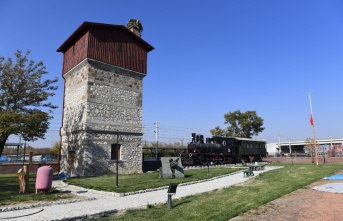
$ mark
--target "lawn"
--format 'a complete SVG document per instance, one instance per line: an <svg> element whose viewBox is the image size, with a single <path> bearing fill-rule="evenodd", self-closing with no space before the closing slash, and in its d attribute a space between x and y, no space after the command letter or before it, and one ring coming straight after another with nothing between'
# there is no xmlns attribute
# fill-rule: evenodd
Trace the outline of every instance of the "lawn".
<svg viewBox="0 0 343 221"><path fill-rule="evenodd" d="M36 174L30 174L30 178L29 182L30 184L29 188L30 192L27 194L19 194L19 182L17 174L0 174L0 206L7 206L12 204L21 203L31 202L48 201L54 201L69 198L71 197L67 194L63 194L58 192L57 190L53 189L51 193L47 194L42 193L36 194L35 192L35 188Z"/></svg>
<svg viewBox="0 0 343 221"><path fill-rule="evenodd" d="M248 181L243 185L239 185L202 194L185 197L181 199L173 200L173 209L168 209L167 204L159 205L151 205L146 209L129 210L124 215L113 217L104 217L97 220L181 220L228 220L247 211L255 208L296 190L300 188L305 188L310 184L326 176L332 175L343 169L343 164L333 164L329 163L325 165L307 164L273 164L285 166L283 168L270 171L262 174Z"/></svg>
<svg viewBox="0 0 343 221"><path fill-rule="evenodd" d="M118 181L119 187L115 187L115 183L116 175L109 175L96 177L74 178L67 179L67 183L82 186L88 188L109 191L113 191L121 193L164 186L168 186L171 181L168 179L159 179L159 173L155 172L150 173L143 173L120 175ZM0 206L6 206L19 203L37 202L44 201L55 201L73 197L68 194L61 193L54 189L48 194L40 193L35 195L35 188L36 174L30 173L30 193L26 194L19 194L19 182L17 174L0 174ZM173 179L173 182L177 183L194 181L206 179L234 172L240 170L239 168L230 169L226 168L211 168L209 174L207 170L200 170L186 171L185 179Z"/></svg>
<svg viewBox="0 0 343 221"><path fill-rule="evenodd" d="M307 188L308 185L326 176L332 175L343 169L343 164L329 163L325 165L307 164L295 164L275 163L270 166L284 166L283 168L266 172L257 176L243 184L202 194L195 195L173 200L173 209L168 209L167 204L157 205L147 205L148 209L141 209L129 210L123 215L112 217L104 217L97 220L189 220L227 220L241 214L296 190L300 188ZM217 168L209 168L209 174L207 169L201 170L189 170L185 171L185 178L181 179L159 179L159 174L156 172L140 174L129 174L125 175L119 174L119 187L115 187L115 175L97 177L74 178L66 180L68 183L95 189L119 192L127 192L164 186L168 186L171 181L177 183L184 183L198 180L207 179L225 174L232 173L241 169ZM35 194L35 174L30 174L30 188L31 192L28 194L18 194L19 187L18 178L15 173L14 175L0 175L0 185L1 191L0 206L19 202L56 200L61 199L62 195L55 190L50 194Z"/></svg>
<svg viewBox="0 0 343 221"><path fill-rule="evenodd" d="M172 182L175 183L184 183L208 179L219 176L236 172L242 170L242 168L212 168L208 169L188 170L184 171L185 177L181 179L159 179L159 173L157 172L142 173L126 174L118 174L118 187L116 187L116 176L112 174L113 175L107 175L95 177L87 177L71 178L65 181L69 184L80 186L91 189L122 193L167 186Z"/></svg>

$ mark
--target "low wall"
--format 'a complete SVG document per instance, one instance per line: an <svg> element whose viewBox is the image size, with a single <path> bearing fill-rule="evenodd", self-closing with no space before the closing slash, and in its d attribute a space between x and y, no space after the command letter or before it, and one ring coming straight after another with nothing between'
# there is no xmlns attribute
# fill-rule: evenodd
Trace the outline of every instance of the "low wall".
<svg viewBox="0 0 343 221"><path fill-rule="evenodd" d="M17 173L20 168L22 168L23 164L21 163L16 163L18 164L12 163L1 163L0 166L0 174L13 174ZM50 166L54 169L53 170L54 173L59 172L59 164L56 162L50 162L52 163L47 162L45 163L35 163L30 165L31 164L26 163L23 165L29 165L29 168L30 173L36 173L39 167L44 166Z"/></svg>
<svg viewBox="0 0 343 221"><path fill-rule="evenodd" d="M161 165L161 161L159 160L160 161L153 160L155 161L143 161L143 172L152 171L157 171L155 170L160 169Z"/></svg>
<svg viewBox="0 0 343 221"><path fill-rule="evenodd" d="M293 160L293 163L315 163L317 162L315 156L314 158L310 157L286 157L282 156L284 157L269 157L263 158L263 161L274 162L288 162L292 163ZM343 157L329 157L325 156L325 158L322 156L318 156L318 163L324 163L324 158L326 163L330 162L337 163L343 163Z"/></svg>

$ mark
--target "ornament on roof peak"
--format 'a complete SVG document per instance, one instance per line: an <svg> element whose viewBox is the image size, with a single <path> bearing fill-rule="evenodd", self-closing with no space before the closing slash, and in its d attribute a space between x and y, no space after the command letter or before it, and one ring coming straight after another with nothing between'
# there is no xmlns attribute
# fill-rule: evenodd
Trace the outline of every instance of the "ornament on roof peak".
<svg viewBox="0 0 343 221"><path fill-rule="evenodd" d="M143 27L141 23L138 19L130 19L127 24L127 28L138 36L141 37L141 32L143 31Z"/></svg>

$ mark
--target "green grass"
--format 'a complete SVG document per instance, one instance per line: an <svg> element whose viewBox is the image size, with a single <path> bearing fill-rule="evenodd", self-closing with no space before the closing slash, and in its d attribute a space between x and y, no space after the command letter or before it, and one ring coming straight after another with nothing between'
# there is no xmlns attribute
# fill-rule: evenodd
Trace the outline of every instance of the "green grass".
<svg viewBox="0 0 343 221"><path fill-rule="evenodd" d="M19 180L17 174L0 174L0 206L7 206L12 204L21 203L31 202L50 201L54 201L69 198L71 197L67 194L60 194L57 190L53 189L51 193L46 194L42 193L36 194L35 192L35 188L36 174L30 174L30 178L29 183L30 184L29 189L30 190L28 194L19 194Z"/></svg>
<svg viewBox="0 0 343 221"><path fill-rule="evenodd" d="M259 175L248 181L243 185L239 185L202 194L185 197L181 199L173 199L173 209L168 209L167 204L159 205L147 205L148 209L142 209L128 210L124 215L113 217L105 217L98 220L186 220L227 220L241 214L296 190L300 188L305 188L310 184L327 176L335 174L338 171L343 169L343 164L326 163L326 165L306 164L293 164L295 165L277 163L271 165L284 166L284 168L270 171ZM115 187L115 175L97 177L77 178L70 179L66 182L73 184L95 189L119 192L128 192L137 190L153 188L161 186L168 186L170 182L180 183L184 183L197 180L206 179L232 172L239 169L216 168L211 170L209 175L206 169L185 171L185 178L181 179L159 179L159 173L153 173L136 174L124 175L119 175L119 188ZM19 184L17 174L6 175L0 174L0 206L21 202L36 201L54 201L66 197L55 190L50 194L35 194L35 174L30 174L30 188L31 192L28 194L19 194Z"/></svg>
<svg viewBox="0 0 343 221"><path fill-rule="evenodd" d="M124 215L113 217L104 217L97 220L178 220L182 221L187 220L227 220L271 201L300 188L305 188L310 184L327 176L335 174L338 171L343 169L343 164L337 164L329 163L325 165L307 164L294 164L293 166L289 164L273 164L285 166L284 168L270 171L259 175L253 179L248 181L243 185L234 186L227 188L206 193L185 197L181 199L173 199L173 209L168 209L167 204L153 206L149 205L147 209L128 210Z"/></svg>
<svg viewBox="0 0 343 221"><path fill-rule="evenodd" d="M184 171L185 177L181 179L159 179L159 173L157 172L146 173L124 174L118 174L118 187L116 187L116 175L109 175L94 177L89 177L71 178L65 181L69 184L80 186L91 189L115 192L122 193L154 188L160 187L167 186L171 183L183 183L208 179L218 176L227 174L242 170L242 168L210 168L208 174L208 169L188 170Z"/></svg>

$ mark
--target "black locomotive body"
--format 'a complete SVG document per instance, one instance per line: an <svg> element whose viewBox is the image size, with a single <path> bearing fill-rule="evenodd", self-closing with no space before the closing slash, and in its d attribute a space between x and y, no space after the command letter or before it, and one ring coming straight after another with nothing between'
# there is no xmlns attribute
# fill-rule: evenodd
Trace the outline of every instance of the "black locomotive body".
<svg viewBox="0 0 343 221"><path fill-rule="evenodd" d="M238 163L262 161L262 158L267 155L266 148L266 141L246 138L226 137L217 137L207 138L205 143L203 135L196 135L194 132L192 135L192 142L188 144L187 148L188 156L185 157L192 160L194 164L214 164L218 163L222 164L227 163Z"/></svg>

